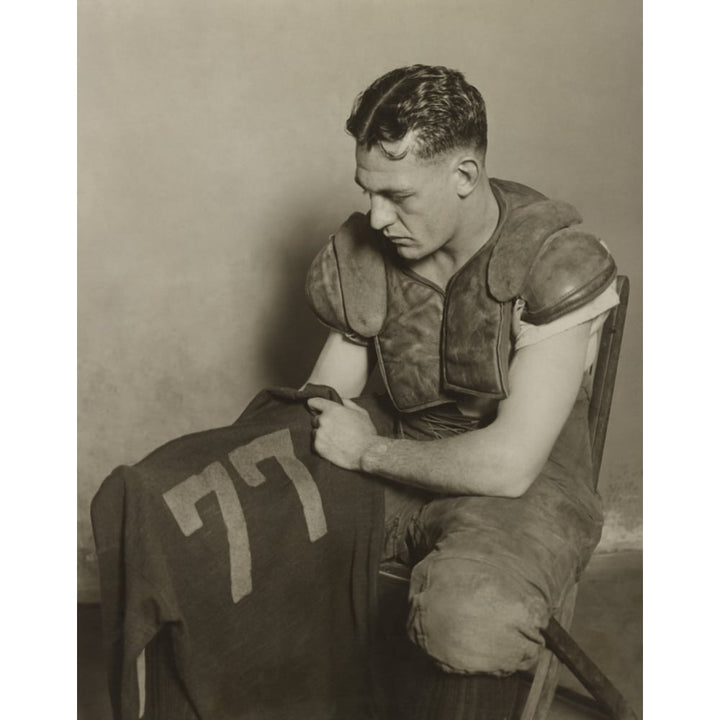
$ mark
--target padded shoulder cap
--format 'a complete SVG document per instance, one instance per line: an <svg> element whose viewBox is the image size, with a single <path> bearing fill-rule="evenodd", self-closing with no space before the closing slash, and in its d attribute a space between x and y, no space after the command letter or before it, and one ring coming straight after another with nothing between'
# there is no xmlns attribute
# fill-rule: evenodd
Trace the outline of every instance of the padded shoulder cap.
<svg viewBox="0 0 720 720"><path fill-rule="evenodd" d="M378 333L384 320L386 309L386 285L384 260L381 249L381 236L370 227L367 216L354 212L314 259L306 280L306 293L312 308L323 323L343 332L350 331L364 338L372 337Z"/></svg>
<svg viewBox="0 0 720 720"><path fill-rule="evenodd" d="M526 306L523 319L534 325L546 324L586 304L602 293L616 277L616 266L612 257L603 244L593 235L573 229L566 229L553 234L546 240L535 259L522 293Z"/></svg>
<svg viewBox="0 0 720 720"><path fill-rule="evenodd" d="M305 290L308 303L315 314L324 325L343 333L350 330L345 313L343 296L340 281L338 265L333 240L326 243L313 260L306 277Z"/></svg>

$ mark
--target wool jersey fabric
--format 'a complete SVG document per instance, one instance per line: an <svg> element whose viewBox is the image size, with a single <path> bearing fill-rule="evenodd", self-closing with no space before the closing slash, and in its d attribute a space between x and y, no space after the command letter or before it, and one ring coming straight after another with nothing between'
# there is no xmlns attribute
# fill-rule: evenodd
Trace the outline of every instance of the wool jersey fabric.
<svg viewBox="0 0 720 720"><path fill-rule="evenodd" d="M115 720L282 720L301 717L334 720L372 717L367 651L374 614L375 583L383 530L383 489L365 476L335 467L312 452L311 417L304 400L314 395L340 400L330 388L312 387L304 392L280 388L260 393L234 425L189 435L166 444L132 467L120 466L104 481L91 506L100 570L103 620L111 699ZM138 673L139 660L146 661L145 672Z"/></svg>

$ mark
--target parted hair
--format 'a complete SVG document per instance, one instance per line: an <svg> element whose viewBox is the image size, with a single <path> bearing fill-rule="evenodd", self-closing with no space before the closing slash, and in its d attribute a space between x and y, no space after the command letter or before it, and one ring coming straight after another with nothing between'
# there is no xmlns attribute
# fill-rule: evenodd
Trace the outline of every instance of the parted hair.
<svg viewBox="0 0 720 720"><path fill-rule="evenodd" d="M410 148L399 154L391 154L382 143L400 141L409 131L415 131L416 141L412 150L418 158L429 159L460 147L474 147L484 156L487 144L487 124L484 100L478 90L466 81L462 73L442 66L430 66L417 64L392 70L376 80L356 98L351 114L346 123L346 129L360 145L370 148L376 145L391 159L399 159L405 156Z"/></svg>

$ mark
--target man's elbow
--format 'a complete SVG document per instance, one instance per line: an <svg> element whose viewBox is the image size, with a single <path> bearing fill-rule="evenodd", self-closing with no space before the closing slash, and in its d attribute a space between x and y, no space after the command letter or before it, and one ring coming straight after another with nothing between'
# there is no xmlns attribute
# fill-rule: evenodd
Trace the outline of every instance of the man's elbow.
<svg viewBox="0 0 720 720"><path fill-rule="evenodd" d="M503 464L502 470L498 474L497 481L497 496L504 497L515 499L522 497L527 491L541 472L544 463L532 462L516 455L508 456Z"/></svg>
<svg viewBox="0 0 720 720"><path fill-rule="evenodd" d="M510 482L510 487L512 494L510 497L518 498L524 495L542 472L547 461L547 456L532 458L516 458Z"/></svg>
<svg viewBox="0 0 720 720"><path fill-rule="evenodd" d="M514 476L507 479L507 480L503 487L501 496L513 499L521 498L528 490L535 478L531 478L527 476Z"/></svg>

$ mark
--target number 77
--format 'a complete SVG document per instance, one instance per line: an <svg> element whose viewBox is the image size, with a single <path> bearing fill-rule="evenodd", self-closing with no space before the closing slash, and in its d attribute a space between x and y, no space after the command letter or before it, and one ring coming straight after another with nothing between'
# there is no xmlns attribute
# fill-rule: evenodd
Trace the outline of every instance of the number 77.
<svg viewBox="0 0 720 720"><path fill-rule="evenodd" d="M164 493L163 497L184 535L188 537L204 525L195 505L201 499L211 493L215 493L227 534L229 549L231 596L235 604L252 591L251 568L252 564L247 527L244 514L232 480L218 461L207 466L201 473L191 476L170 490ZM293 485L301 503L310 541L314 542L327 533L327 525L320 494L316 484L306 466L295 456L290 431L285 429L257 438L246 445L233 450L228 457L242 479L251 487L257 487L267 479L256 466L263 460L275 458Z"/></svg>

